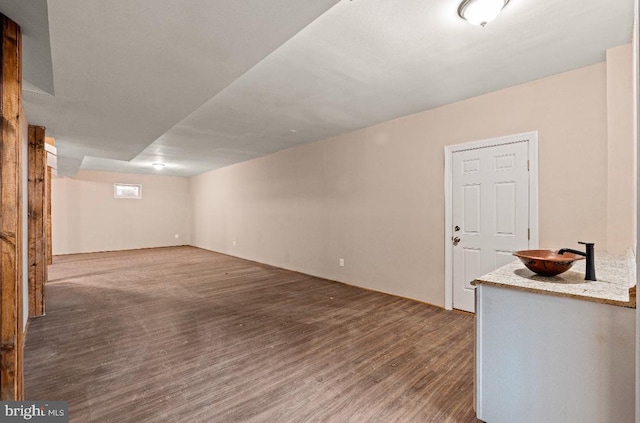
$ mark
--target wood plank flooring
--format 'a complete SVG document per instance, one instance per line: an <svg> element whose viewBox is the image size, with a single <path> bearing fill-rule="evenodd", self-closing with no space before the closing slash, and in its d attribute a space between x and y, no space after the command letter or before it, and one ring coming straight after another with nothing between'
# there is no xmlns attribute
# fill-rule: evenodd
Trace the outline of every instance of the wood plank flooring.
<svg viewBox="0 0 640 423"><path fill-rule="evenodd" d="M398 298L189 247L165 248L54 257L46 287L47 315L31 321L25 350L25 393L28 400L69 400L71 422L173 422L477 422L472 407L473 377L473 316Z"/></svg>

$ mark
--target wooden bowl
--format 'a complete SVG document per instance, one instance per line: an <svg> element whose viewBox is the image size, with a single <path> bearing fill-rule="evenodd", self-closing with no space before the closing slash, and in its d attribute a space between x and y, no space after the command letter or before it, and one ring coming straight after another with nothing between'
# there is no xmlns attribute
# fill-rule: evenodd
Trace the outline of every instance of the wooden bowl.
<svg viewBox="0 0 640 423"><path fill-rule="evenodd" d="M535 273L542 276L554 276L565 272L571 268L575 261L586 259L583 256L568 252L561 255L556 251L548 250L523 250L512 253L523 262L526 267Z"/></svg>

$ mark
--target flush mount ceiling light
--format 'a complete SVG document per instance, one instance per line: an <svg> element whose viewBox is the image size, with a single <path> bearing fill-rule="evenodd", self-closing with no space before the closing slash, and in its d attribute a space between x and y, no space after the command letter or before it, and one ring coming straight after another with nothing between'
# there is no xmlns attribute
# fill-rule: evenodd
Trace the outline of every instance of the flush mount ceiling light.
<svg viewBox="0 0 640 423"><path fill-rule="evenodd" d="M165 166L165 164L163 163L154 163L153 162L152 167L157 170L162 170Z"/></svg>
<svg viewBox="0 0 640 423"><path fill-rule="evenodd" d="M463 0L458 9L458 13L460 17L475 25L485 26L489 22L496 18L500 12L509 2L509 0Z"/></svg>

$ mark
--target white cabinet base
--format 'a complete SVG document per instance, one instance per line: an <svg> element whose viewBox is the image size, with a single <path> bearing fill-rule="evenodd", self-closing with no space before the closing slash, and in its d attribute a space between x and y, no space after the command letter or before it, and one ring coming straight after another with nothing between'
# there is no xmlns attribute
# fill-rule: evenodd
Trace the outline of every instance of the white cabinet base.
<svg viewBox="0 0 640 423"><path fill-rule="evenodd" d="M476 409L478 418L488 423L607 423L634 423L635 402L635 309L590 302L569 298L538 294L512 289L480 284L476 290Z"/></svg>

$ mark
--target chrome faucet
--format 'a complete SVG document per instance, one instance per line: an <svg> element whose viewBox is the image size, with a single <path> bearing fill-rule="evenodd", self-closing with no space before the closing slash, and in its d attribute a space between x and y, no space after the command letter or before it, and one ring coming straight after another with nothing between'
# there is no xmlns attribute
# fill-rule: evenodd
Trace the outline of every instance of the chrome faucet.
<svg viewBox="0 0 640 423"><path fill-rule="evenodd" d="M596 281L594 248L595 243L578 242L578 243L586 246L586 252L576 250L567 248L560 249L557 253L561 255L568 252L586 257L586 263L585 280Z"/></svg>

